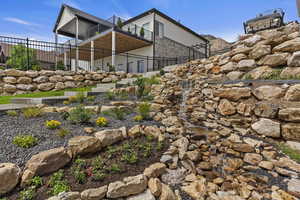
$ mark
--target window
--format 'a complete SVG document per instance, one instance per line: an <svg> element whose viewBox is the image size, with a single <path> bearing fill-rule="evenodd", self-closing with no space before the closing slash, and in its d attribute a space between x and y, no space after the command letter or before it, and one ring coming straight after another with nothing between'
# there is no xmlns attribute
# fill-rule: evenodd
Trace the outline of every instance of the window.
<svg viewBox="0 0 300 200"><path fill-rule="evenodd" d="M133 66L134 68L133 64L135 64L133 62L129 62L128 65L128 73L134 73L134 72Z"/></svg>
<svg viewBox="0 0 300 200"><path fill-rule="evenodd" d="M164 37L164 24L158 21L155 21L155 36L162 37L160 38Z"/></svg>
<svg viewBox="0 0 300 200"><path fill-rule="evenodd" d="M150 28L150 22L146 23L141 26L146 30L149 30Z"/></svg>
<svg viewBox="0 0 300 200"><path fill-rule="evenodd" d="M137 71L138 69L138 73L144 73L145 72L144 65L144 60L139 60L137 63L138 67Z"/></svg>

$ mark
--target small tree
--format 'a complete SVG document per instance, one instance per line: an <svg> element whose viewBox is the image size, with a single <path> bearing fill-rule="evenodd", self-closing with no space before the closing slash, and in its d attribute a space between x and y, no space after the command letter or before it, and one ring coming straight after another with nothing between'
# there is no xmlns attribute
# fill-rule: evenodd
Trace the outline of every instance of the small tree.
<svg viewBox="0 0 300 200"><path fill-rule="evenodd" d="M9 58L6 63L9 66L19 70L26 70L28 66L28 69L32 69L32 67L37 65L38 64L36 58L36 50L31 48L26 48L26 46L20 44L12 47L11 54ZM29 64L29 66L27 65ZM29 60L29 63L28 62Z"/></svg>
<svg viewBox="0 0 300 200"><path fill-rule="evenodd" d="M144 37L145 33L143 26L140 31L140 36L143 37Z"/></svg>
<svg viewBox="0 0 300 200"><path fill-rule="evenodd" d="M123 25L123 24L120 18L118 18L117 23L117 27L121 29Z"/></svg>

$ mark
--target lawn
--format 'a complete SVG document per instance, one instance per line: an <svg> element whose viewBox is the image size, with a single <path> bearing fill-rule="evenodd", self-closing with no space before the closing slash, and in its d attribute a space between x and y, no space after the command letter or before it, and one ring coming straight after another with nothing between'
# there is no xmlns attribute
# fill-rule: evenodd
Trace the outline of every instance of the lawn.
<svg viewBox="0 0 300 200"><path fill-rule="evenodd" d="M0 96L0 104L7 104L11 103L11 99L14 98L37 98L44 97L59 96L63 96L65 91L81 91L79 92L91 91L92 88L96 86L90 86L88 87L80 88L76 88L68 89L57 91L39 92L30 93L26 94L21 94L13 96Z"/></svg>

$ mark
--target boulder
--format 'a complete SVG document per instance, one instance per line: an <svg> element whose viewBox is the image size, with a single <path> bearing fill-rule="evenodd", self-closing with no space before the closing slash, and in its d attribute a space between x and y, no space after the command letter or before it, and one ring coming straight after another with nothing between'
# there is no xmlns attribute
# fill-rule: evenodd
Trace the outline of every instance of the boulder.
<svg viewBox="0 0 300 200"><path fill-rule="evenodd" d="M143 174L149 178L154 178L158 177L164 173L166 169L166 165L163 163L156 163L149 166L149 167L145 169Z"/></svg>
<svg viewBox="0 0 300 200"><path fill-rule="evenodd" d="M278 54L274 54L268 55L262 58L258 63L260 65L266 65L272 67L284 66L287 65L287 59L289 55L288 53L276 53Z"/></svg>
<svg viewBox="0 0 300 200"><path fill-rule="evenodd" d="M269 45L260 45L256 46L250 53L249 56L254 59L257 60L269 54L271 54L271 46Z"/></svg>
<svg viewBox="0 0 300 200"><path fill-rule="evenodd" d="M250 76L251 78L256 80L257 79L265 79L263 78L267 77L272 74L273 70L271 67L267 66L260 66L262 67L258 67L247 73L247 76Z"/></svg>
<svg viewBox="0 0 300 200"><path fill-rule="evenodd" d="M43 83L39 85L38 84L38 89L42 91L48 91L52 90L55 86L55 84L53 83Z"/></svg>
<svg viewBox="0 0 300 200"><path fill-rule="evenodd" d="M284 99L287 101L300 101L300 84L295 84L297 85L290 86L285 95Z"/></svg>
<svg viewBox="0 0 300 200"><path fill-rule="evenodd" d="M39 74L38 71L26 71L25 73L27 77L34 78L38 77Z"/></svg>
<svg viewBox="0 0 300 200"><path fill-rule="evenodd" d="M289 58L287 63L289 67L300 67L300 51L296 51L298 52L294 52L290 58Z"/></svg>
<svg viewBox="0 0 300 200"><path fill-rule="evenodd" d="M232 71L235 71L238 67L236 63L234 62L230 62L225 65L221 66L221 68L220 72L225 73Z"/></svg>
<svg viewBox="0 0 300 200"><path fill-rule="evenodd" d="M161 193L162 188L162 184L160 180L157 178L150 178L150 180L148 182L148 187L151 192L155 197L159 197Z"/></svg>
<svg viewBox="0 0 300 200"><path fill-rule="evenodd" d="M243 98L246 98L251 97L251 92L250 88L243 88L231 87L233 88L219 89L213 92L214 96L218 97L223 98L234 101L237 101Z"/></svg>
<svg viewBox="0 0 300 200"><path fill-rule="evenodd" d="M15 85L8 84L4 84L3 86L3 90L8 93L13 93L17 91L17 89Z"/></svg>
<svg viewBox="0 0 300 200"><path fill-rule="evenodd" d="M288 124L283 124L282 127L282 137L286 140L290 140L300 142L300 124L298 123L286 123Z"/></svg>
<svg viewBox="0 0 300 200"><path fill-rule="evenodd" d="M264 85L266 86L261 86L257 88L253 91L253 94L260 100L269 100L280 99L284 94L284 90L281 88L276 86Z"/></svg>
<svg viewBox="0 0 300 200"><path fill-rule="evenodd" d="M244 54L238 54L234 56L231 58L231 61L236 62L238 62L242 60L247 59L247 56Z"/></svg>
<svg viewBox="0 0 300 200"><path fill-rule="evenodd" d="M235 106L232 105L231 102L226 99L222 99L220 102L219 107L218 105L218 109L220 113L221 114L225 116L232 115L236 113L236 109Z"/></svg>
<svg viewBox="0 0 300 200"><path fill-rule="evenodd" d="M300 179L296 179L294 178L290 180L289 180L287 184L288 188L287 186L287 191L292 194L299 198L300 198Z"/></svg>
<svg viewBox="0 0 300 200"><path fill-rule="evenodd" d="M38 83L45 83L49 81L49 78L46 76L40 76L32 80L35 82Z"/></svg>
<svg viewBox="0 0 300 200"><path fill-rule="evenodd" d="M0 196L9 192L15 188L15 187L19 182L19 181L21 174L21 169L16 165L12 163L0 163Z"/></svg>
<svg viewBox="0 0 300 200"><path fill-rule="evenodd" d="M200 180L198 180L193 182L186 186L181 187L181 190L188 194L188 195L194 199L203 199L207 191L206 185L205 183L205 179L203 178Z"/></svg>
<svg viewBox="0 0 300 200"><path fill-rule="evenodd" d="M84 200L99 200L103 199L106 195L106 193L108 188L107 184L106 186L103 186L99 188L89 189L85 190L82 192L81 193L81 199Z"/></svg>
<svg viewBox="0 0 300 200"><path fill-rule="evenodd" d="M5 70L6 77L7 76L20 77L25 76L25 72L23 71L12 69L9 69Z"/></svg>
<svg viewBox="0 0 300 200"><path fill-rule="evenodd" d="M17 83L17 79L14 77L4 77L3 80L4 83L12 84L16 84Z"/></svg>
<svg viewBox="0 0 300 200"><path fill-rule="evenodd" d="M263 160L262 156L260 154L252 153L246 153L244 157L244 162L247 162L248 163L256 166L257 165Z"/></svg>
<svg viewBox="0 0 300 200"><path fill-rule="evenodd" d="M115 182L109 184L107 193L107 197L109 198L113 198L128 197L128 196L138 194L144 191L147 187L147 180L146 176L142 175L136 175L138 176L128 177L124 178L123 181L119 181Z"/></svg>
<svg viewBox="0 0 300 200"><path fill-rule="evenodd" d="M297 37L297 38L290 40L287 41L275 47L274 47L272 51L275 52L295 52L300 50L300 37Z"/></svg>
<svg viewBox="0 0 300 200"><path fill-rule="evenodd" d="M255 123L251 125L252 129L258 133L259 134L271 137L278 138L280 137L280 123L273 121L269 119L261 118L260 120Z"/></svg>
<svg viewBox="0 0 300 200"><path fill-rule="evenodd" d="M256 64L255 60L251 59L247 59L249 60L241 60L238 64L238 69L241 71L246 71L251 70L255 68L256 68Z"/></svg>
<svg viewBox="0 0 300 200"><path fill-rule="evenodd" d="M300 122L300 108L288 108L284 109L281 109L278 114L279 118L284 121L291 122Z"/></svg>
<svg viewBox="0 0 300 200"><path fill-rule="evenodd" d="M53 75L55 76L51 76L49 79L50 82L55 83L60 82L64 82L65 80L63 76L59 75Z"/></svg>
<svg viewBox="0 0 300 200"><path fill-rule="evenodd" d="M161 193L160 200L175 200L176 198L176 196L172 190L168 185L164 184L162 184L162 189Z"/></svg>
<svg viewBox="0 0 300 200"><path fill-rule="evenodd" d="M152 193L151 193L149 189L144 192L140 194L135 195L127 198L126 200L155 200L155 198Z"/></svg>
<svg viewBox="0 0 300 200"><path fill-rule="evenodd" d="M72 138L68 141L68 145L71 150L74 157L76 157L76 155L82 155L90 153L94 153L100 150L101 148L101 142L98 138L90 136L77 136Z"/></svg>
<svg viewBox="0 0 300 200"><path fill-rule="evenodd" d="M226 75L229 80L237 80L241 79L241 78L244 74L244 72L237 71L234 71L230 72Z"/></svg>
<svg viewBox="0 0 300 200"><path fill-rule="evenodd" d="M290 79L296 77L296 78L300 77L300 67L287 67L283 69L280 75L280 78L286 79Z"/></svg>
<svg viewBox="0 0 300 200"><path fill-rule="evenodd" d="M260 41L264 39L259 35L254 35L250 37L243 41L243 42L246 46L251 47L258 43Z"/></svg>
<svg viewBox="0 0 300 200"><path fill-rule="evenodd" d="M40 176L54 172L63 167L71 161L72 157L70 152L66 149L62 147L54 149L53 149L41 152L40 153L33 156L31 158L26 164L25 168L31 171L36 175Z"/></svg>
<svg viewBox="0 0 300 200"><path fill-rule="evenodd" d="M101 131L95 133L95 137L99 139L102 147L110 146L111 145L122 140L123 138L122 130L118 129L109 129Z"/></svg>
<svg viewBox="0 0 300 200"><path fill-rule="evenodd" d="M128 136L131 137L135 137L139 136L144 133L143 129L141 125L136 125L134 126L128 130Z"/></svg>
<svg viewBox="0 0 300 200"><path fill-rule="evenodd" d="M256 104L254 110L255 115L260 116L258 117L271 118L275 118L277 115L279 109L279 105L277 104L265 102L260 102Z"/></svg>

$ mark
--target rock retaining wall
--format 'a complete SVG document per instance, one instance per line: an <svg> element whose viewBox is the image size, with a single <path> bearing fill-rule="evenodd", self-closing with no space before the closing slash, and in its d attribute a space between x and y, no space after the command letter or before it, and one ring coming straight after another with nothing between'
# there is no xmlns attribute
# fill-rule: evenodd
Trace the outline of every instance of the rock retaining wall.
<svg viewBox="0 0 300 200"><path fill-rule="evenodd" d="M11 69L7 70L0 70L0 95L10 95L26 93L42 91L49 91L64 90L62 89L90 86L94 85L98 83L110 83L125 78L131 78L135 76L134 74L127 74L124 72L101 72L101 73L81 71L82 72L62 71L48 71L44 70L40 71L22 71Z"/></svg>

